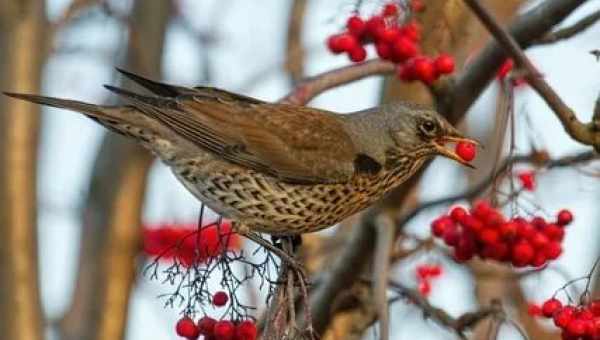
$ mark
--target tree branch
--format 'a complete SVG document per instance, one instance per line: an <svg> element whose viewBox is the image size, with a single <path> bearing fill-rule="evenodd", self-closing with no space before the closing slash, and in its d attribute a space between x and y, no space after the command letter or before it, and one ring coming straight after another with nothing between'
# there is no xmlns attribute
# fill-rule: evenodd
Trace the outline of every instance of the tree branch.
<svg viewBox="0 0 600 340"><path fill-rule="evenodd" d="M464 0L499 43L511 56L519 66L524 68L527 72L525 76L529 83L545 101L555 114L560 120L567 132L572 138L584 144L593 146L600 151L600 132L594 130L591 123L585 124L578 120L573 110L568 107L554 90L537 71L532 63L522 50L518 43L508 32L504 30L487 10L476 0Z"/></svg>
<svg viewBox="0 0 600 340"><path fill-rule="evenodd" d="M289 94L280 100L280 102L292 104L303 105L318 95L329 89L371 76L392 73L396 69L393 63L379 59L375 59L359 64L351 65L343 67L308 78L299 83Z"/></svg>
<svg viewBox="0 0 600 340"><path fill-rule="evenodd" d="M428 300L421 295L416 290L410 289L397 282L390 280L389 282L390 288L414 304L421 309L425 315L444 327L453 330L461 339L466 339L464 332L472 328L481 321L491 316L505 318L506 314L499 301L493 301L489 306L483 307L476 311L466 313L456 318L453 317L443 310L430 304ZM394 302L395 300L389 301Z"/></svg>
<svg viewBox="0 0 600 340"><path fill-rule="evenodd" d="M491 41L482 51L468 66L466 70L456 77L450 85L440 90L436 95L438 109L452 122L457 122L474 102L489 83L495 77L497 69L507 57L505 50L495 41ZM523 49L532 45L534 41L545 34L587 0L547 0L542 2L537 6L517 17L509 27L510 33Z"/></svg>
<svg viewBox="0 0 600 340"><path fill-rule="evenodd" d="M534 42L536 46L554 43L559 41L568 39L584 31L589 28L597 22L600 18L600 10L585 17L576 23L572 25L558 30L553 32L550 32Z"/></svg>

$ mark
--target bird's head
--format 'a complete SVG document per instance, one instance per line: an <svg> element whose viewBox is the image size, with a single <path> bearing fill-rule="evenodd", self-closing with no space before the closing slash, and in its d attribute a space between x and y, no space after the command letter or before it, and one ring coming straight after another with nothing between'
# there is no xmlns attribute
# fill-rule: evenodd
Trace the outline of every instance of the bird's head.
<svg viewBox="0 0 600 340"><path fill-rule="evenodd" d="M434 110L420 105L402 103L400 104L393 104L385 109L388 113L385 114L390 133L394 144L392 153L398 156L409 154L415 157L424 159L439 155L449 158L469 167L473 167L469 162L465 160L456 153L453 148L447 145L462 142L466 142L480 145L477 141L465 137L442 116Z"/></svg>

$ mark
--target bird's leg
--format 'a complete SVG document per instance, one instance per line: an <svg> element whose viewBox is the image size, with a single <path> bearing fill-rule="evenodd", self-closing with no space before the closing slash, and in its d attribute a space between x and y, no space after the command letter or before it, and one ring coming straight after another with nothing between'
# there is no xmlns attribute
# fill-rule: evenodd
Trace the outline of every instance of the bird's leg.
<svg viewBox="0 0 600 340"><path fill-rule="evenodd" d="M238 223L234 223L234 229L240 234L258 244L262 246L276 255L283 261L292 268L298 272L298 274L305 278L308 278L302 265L297 261L289 254L281 248L264 239L254 232L250 231L248 227Z"/></svg>
<svg viewBox="0 0 600 340"><path fill-rule="evenodd" d="M284 236L271 235L271 240L274 246L279 247L277 248L282 248L282 240L285 238L289 240L291 240L292 248L292 252L295 254L298 249L302 244L302 235Z"/></svg>

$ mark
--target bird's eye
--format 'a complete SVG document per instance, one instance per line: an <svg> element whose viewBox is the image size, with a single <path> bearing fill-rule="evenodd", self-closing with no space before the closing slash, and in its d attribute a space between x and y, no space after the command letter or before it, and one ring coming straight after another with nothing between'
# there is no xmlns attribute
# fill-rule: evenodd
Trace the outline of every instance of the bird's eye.
<svg viewBox="0 0 600 340"><path fill-rule="evenodd" d="M435 134L437 130L436 124L432 121L428 120L421 122L419 127L422 132L426 135L430 136Z"/></svg>

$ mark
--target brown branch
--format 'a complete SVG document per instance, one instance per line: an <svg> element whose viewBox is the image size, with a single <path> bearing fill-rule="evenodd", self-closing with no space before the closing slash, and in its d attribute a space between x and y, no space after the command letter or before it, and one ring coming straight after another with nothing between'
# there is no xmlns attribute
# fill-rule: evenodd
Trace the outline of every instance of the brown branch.
<svg viewBox="0 0 600 340"><path fill-rule="evenodd" d="M347 66L317 75L306 79L301 82L285 97L280 100L280 102L301 105L305 104L318 95L329 89L339 86L374 75L380 75L394 72L395 66L393 63L379 59L374 59L363 63Z"/></svg>
<svg viewBox="0 0 600 340"><path fill-rule="evenodd" d="M499 43L509 54L519 66L527 70L525 77L530 85L535 89L560 120L569 135L574 139L584 144L592 146L600 150L600 132L594 130L591 123L585 124L578 120L573 110L568 107L554 90L537 71L532 63L522 50L518 43L508 32L504 30L487 10L476 0L464 0L465 2L479 18L484 26L486 27Z"/></svg>
<svg viewBox="0 0 600 340"><path fill-rule="evenodd" d="M597 11L591 14L590 14L572 25L547 34L542 37L534 42L535 45L542 45L554 43L559 41L568 39L584 31L589 28L597 22L600 18L600 11Z"/></svg>

